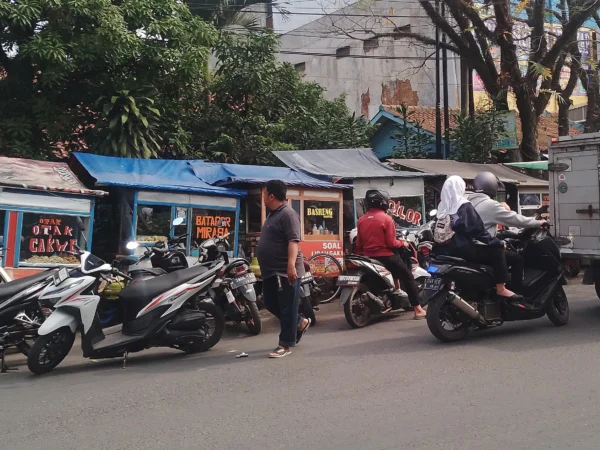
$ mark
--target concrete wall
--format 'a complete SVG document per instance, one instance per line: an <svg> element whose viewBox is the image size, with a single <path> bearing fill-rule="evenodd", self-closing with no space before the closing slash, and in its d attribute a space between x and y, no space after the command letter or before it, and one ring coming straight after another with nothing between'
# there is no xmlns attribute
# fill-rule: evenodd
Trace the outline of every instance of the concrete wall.
<svg viewBox="0 0 600 450"><path fill-rule="evenodd" d="M435 59L425 60L434 53L432 49L406 39L397 40L392 37L378 38L378 48L367 48L362 40L373 36L364 30L374 30L378 33L391 33L396 28L410 27L411 32L434 37L434 29L417 2L408 2L400 9L397 1L376 1L367 6L351 6L282 35L280 59L294 64L304 75L306 80L314 81L327 89L326 96L331 99L346 93L346 101L352 112L372 118L378 111L380 105L399 105L403 103L412 106L435 106ZM449 107L459 108L460 94L460 62L453 54L448 53ZM345 57L323 56L336 54L336 50L350 45L350 55Z"/></svg>

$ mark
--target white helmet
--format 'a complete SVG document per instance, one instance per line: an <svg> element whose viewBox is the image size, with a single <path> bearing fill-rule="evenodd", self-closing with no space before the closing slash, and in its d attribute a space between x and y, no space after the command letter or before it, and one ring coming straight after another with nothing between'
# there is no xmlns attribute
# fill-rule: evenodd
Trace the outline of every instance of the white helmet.
<svg viewBox="0 0 600 450"><path fill-rule="evenodd" d="M350 242L353 243L355 242L357 236L358 230L357 232L357 228L354 228L350 233Z"/></svg>

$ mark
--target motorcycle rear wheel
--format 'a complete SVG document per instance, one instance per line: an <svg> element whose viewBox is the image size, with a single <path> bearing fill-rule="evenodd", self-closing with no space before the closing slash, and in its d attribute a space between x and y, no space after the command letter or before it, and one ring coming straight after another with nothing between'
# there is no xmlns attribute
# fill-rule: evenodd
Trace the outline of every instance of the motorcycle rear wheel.
<svg viewBox="0 0 600 450"><path fill-rule="evenodd" d="M216 345L221 339L225 330L225 318L223 312L217 306L212 303L204 302L197 302L195 308L196 310L205 312L206 316L206 321L203 327L203 331L208 334L208 338L201 341L195 342L181 347L182 350L190 354L195 353L203 352L207 351Z"/></svg>
<svg viewBox="0 0 600 450"><path fill-rule="evenodd" d="M245 301L244 305L247 309L248 316L245 321L250 334L255 335L259 335L262 330L262 323L257 304L255 302Z"/></svg>
<svg viewBox="0 0 600 450"><path fill-rule="evenodd" d="M455 327L451 330L444 328L444 323L449 323L449 319L454 317L453 305L447 301L448 295L448 291L443 291L437 293L430 299L426 317L429 330L436 338L443 342L456 342L464 339L469 332L469 324L464 322L459 324L451 323Z"/></svg>
<svg viewBox="0 0 600 450"><path fill-rule="evenodd" d="M562 285L557 291L553 299L551 299L547 305L547 315L551 322L556 326L563 326L567 324L569 319L569 309L568 300L565 292Z"/></svg>
<svg viewBox="0 0 600 450"><path fill-rule="evenodd" d="M371 312L368 306L361 298L369 289L365 284L359 284L352 292L349 298L344 305L344 313L347 321L352 328L361 328L369 324L371 320Z"/></svg>
<svg viewBox="0 0 600 450"><path fill-rule="evenodd" d="M31 348L29 352L27 363L30 371L37 375L48 373L61 363L68 355L73 345L75 338L75 334L71 331L69 327L62 327L46 335L39 336Z"/></svg>

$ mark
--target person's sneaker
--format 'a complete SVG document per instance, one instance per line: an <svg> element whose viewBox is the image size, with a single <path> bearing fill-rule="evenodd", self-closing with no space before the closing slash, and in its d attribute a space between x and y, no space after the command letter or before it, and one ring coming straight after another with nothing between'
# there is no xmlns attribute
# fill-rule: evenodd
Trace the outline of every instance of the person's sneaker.
<svg viewBox="0 0 600 450"><path fill-rule="evenodd" d="M291 350L288 348L289 349L285 349L282 347L278 346L277 348L272 351L269 355L269 358L281 358L291 354Z"/></svg>

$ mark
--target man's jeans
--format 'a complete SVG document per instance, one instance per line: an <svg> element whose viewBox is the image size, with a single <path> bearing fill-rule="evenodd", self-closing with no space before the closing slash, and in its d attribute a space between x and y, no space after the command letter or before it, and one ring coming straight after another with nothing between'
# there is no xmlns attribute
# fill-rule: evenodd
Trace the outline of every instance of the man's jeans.
<svg viewBox="0 0 600 450"><path fill-rule="evenodd" d="M263 285L262 290L264 303L269 312L270 312L280 320L280 325L279 346L294 347L296 343L297 329L301 325L302 317L298 314L300 291L300 278L291 284L286 277L278 276L274 276L262 281Z"/></svg>

